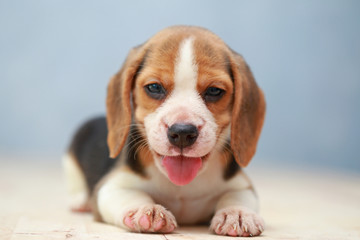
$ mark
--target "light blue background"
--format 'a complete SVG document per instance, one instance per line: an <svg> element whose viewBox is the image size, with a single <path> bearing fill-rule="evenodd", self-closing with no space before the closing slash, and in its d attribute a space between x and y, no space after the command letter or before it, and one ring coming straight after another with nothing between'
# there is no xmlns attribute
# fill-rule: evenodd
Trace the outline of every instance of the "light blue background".
<svg viewBox="0 0 360 240"><path fill-rule="evenodd" d="M293 1L238 1L181 0L175 1L164 0L152 1L54 1L45 0L27 1L4 1L0 2L0 155L24 155L49 154L58 159L66 147L74 130L85 119L105 112L105 101L106 87L109 77L118 70L131 47L143 42L162 28L176 24L200 25L216 33L235 50L243 55L251 67L259 85L264 89L267 101L267 114L265 124L255 160L260 164L287 165L343 169L350 169L360 172L359 146L360 100L360 1L341 0Z"/></svg>

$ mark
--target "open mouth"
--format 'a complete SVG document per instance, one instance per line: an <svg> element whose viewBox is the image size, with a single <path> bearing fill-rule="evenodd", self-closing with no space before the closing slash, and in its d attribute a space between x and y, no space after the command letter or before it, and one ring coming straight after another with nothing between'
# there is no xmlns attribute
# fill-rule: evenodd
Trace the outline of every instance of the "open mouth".
<svg viewBox="0 0 360 240"><path fill-rule="evenodd" d="M172 183L176 185L181 186L188 184L196 177L204 162L207 158L209 154L202 157L189 157L181 155L175 156L163 156L161 161L167 173L168 177Z"/></svg>

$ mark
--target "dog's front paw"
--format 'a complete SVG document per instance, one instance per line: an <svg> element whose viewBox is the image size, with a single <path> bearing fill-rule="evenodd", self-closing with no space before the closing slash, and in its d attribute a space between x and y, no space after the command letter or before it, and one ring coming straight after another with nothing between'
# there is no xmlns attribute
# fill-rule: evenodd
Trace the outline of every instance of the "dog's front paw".
<svg viewBox="0 0 360 240"><path fill-rule="evenodd" d="M160 205L148 204L150 205L145 205L135 209L128 211L123 219L124 224L132 231L137 232L152 232L169 233L173 231L177 226L176 220L172 213L164 208L164 207Z"/></svg>
<svg viewBox="0 0 360 240"><path fill-rule="evenodd" d="M264 225L265 227L264 221L258 214L248 208L244 207L231 207L223 209L217 211L211 222L210 229L219 235L240 236L244 237L260 235L264 230Z"/></svg>

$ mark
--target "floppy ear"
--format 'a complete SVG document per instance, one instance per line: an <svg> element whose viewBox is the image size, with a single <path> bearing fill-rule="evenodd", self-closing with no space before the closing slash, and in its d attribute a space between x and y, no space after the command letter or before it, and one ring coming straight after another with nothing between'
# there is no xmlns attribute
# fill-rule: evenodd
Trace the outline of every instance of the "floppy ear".
<svg viewBox="0 0 360 240"><path fill-rule="evenodd" d="M263 93L257 85L249 67L241 56L233 51L231 66L234 84L234 100L231 127L231 147L234 156L238 164L242 167L246 167L255 153L257 143L262 127L265 114L265 102Z"/></svg>
<svg viewBox="0 0 360 240"><path fill-rule="evenodd" d="M112 77L108 85L106 105L107 109L107 118L108 134L107 141L111 158L115 158L120 152L124 145L128 135L132 118L131 105L130 101L132 88L134 80L137 74L141 69L145 53L141 46L131 50L127 57L127 58L120 71L116 75Z"/></svg>

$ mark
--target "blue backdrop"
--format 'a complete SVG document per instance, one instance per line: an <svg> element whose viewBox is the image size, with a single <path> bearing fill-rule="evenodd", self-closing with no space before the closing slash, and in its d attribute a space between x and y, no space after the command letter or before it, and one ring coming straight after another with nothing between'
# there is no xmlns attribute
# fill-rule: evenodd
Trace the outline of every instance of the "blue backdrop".
<svg viewBox="0 0 360 240"><path fill-rule="evenodd" d="M360 170L359 148L360 98L360 1L340 0L263 1L255 0L248 1L230 0L219 1L195 0L118 1L114 0L96 1L50 1L46 0L28 1L0 1L0 113L0 155L18 154L25 155L48 154L58 158L65 149L74 130L85 119L105 112L105 97L108 78L118 70L131 47L143 42L156 32L165 27L176 24L198 25L208 28L217 34L235 50L243 55L252 69L256 79L265 92L267 101L267 115L255 162L282 165L294 164L299 165Z"/></svg>

